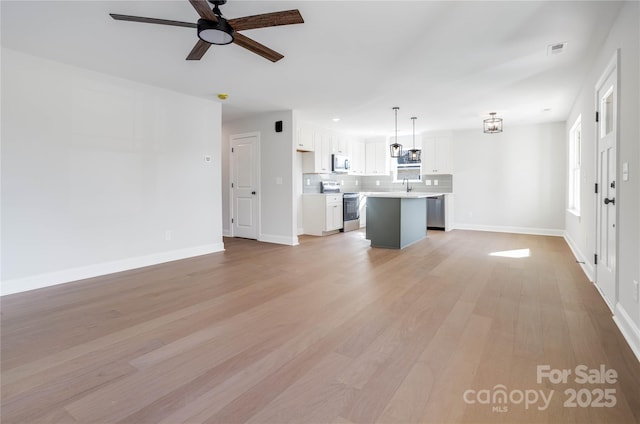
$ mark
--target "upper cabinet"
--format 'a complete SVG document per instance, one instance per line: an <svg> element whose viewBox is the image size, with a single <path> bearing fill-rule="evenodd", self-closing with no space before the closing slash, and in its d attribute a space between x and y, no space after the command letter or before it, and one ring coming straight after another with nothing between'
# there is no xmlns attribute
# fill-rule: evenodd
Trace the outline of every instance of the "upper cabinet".
<svg viewBox="0 0 640 424"><path fill-rule="evenodd" d="M426 174L452 174L453 172L451 153L451 137L428 137L423 139L422 165L423 173Z"/></svg>
<svg viewBox="0 0 640 424"><path fill-rule="evenodd" d="M364 175L366 170L366 157L365 144L360 141L355 141L351 143L351 152L349 156L351 160L351 169L350 174L359 175Z"/></svg>
<svg viewBox="0 0 640 424"><path fill-rule="evenodd" d="M296 150L301 151L314 151L314 132L311 128L304 126L299 126L297 131Z"/></svg>
<svg viewBox="0 0 640 424"><path fill-rule="evenodd" d="M314 151L303 153L303 173L332 173L331 158L333 148L331 136L315 131L313 139L314 141Z"/></svg>
<svg viewBox="0 0 640 424"><path fill-rule="evenodd" d="M371 142L365 143L365 175L389 175L388 159L387 157L389 154L388 147L385 141L378 142Z"/></svg>

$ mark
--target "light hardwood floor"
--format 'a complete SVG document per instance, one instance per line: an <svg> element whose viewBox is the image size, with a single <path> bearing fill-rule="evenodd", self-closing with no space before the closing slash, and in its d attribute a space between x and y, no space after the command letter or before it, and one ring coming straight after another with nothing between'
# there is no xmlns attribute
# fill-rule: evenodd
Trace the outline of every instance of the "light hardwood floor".
<svg viewBox="0 0 640 424"><path fill-rule="evenodd" d="M582 272L562 238L466 231L430 232L428 238L401 251L370 248L361 231L320 238L303 236L299 247L282 246L240 239L226 239L224 252L1 298L2 423L343 423L513 423L564 422L631 423L640 421L640 365L612 320L610 311ZM575 367L615 369L616 383L578 384ZM572 370L566 384L537 379L538 366ZM517 259L489 254L529 248L529 256ZM505 404L491 401L501 389L508 395ZM578 394L575 407L568 406L572 389ZM552 396L546 409L541 398ZM599 402L613 407L595 407Z"/></svg>

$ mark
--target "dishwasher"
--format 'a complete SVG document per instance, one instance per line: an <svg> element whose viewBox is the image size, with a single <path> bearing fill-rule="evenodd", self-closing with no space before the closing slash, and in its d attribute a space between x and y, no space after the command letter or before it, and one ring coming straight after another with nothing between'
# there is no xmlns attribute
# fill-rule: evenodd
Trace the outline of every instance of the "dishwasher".
<svg viewBox="0 0 640 424"><path fill-rule="evenodd" d="M427 197L427 229L445 230L445 208L444 195L441 195L433 197Z"/></svg>

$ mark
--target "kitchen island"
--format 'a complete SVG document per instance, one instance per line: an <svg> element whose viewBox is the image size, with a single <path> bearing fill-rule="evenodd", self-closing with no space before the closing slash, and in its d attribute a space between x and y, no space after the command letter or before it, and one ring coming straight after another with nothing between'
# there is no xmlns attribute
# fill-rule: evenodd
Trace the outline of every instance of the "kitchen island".
<svg viewBox="0 0 640 424"><path fill-rule="evenodd" d="M366 223L366 237L371 243L372 247L401 249L427 237L427 198L438 194L431 193L402 192L367 193Z"/></svg>

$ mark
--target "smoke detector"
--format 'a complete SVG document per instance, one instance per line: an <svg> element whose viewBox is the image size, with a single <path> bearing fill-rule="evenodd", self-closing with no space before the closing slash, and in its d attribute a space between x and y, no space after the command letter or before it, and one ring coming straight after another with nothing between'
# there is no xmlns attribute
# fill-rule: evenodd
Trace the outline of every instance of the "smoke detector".
<svg viewBox="0 0 640 424"><path fill-rule="evenodd" d="M558 42L560 43L555 43L548 45L547 50L547 54L548 56L555 55L563 53L566 49L568 43L566 42Z"/></svg>

